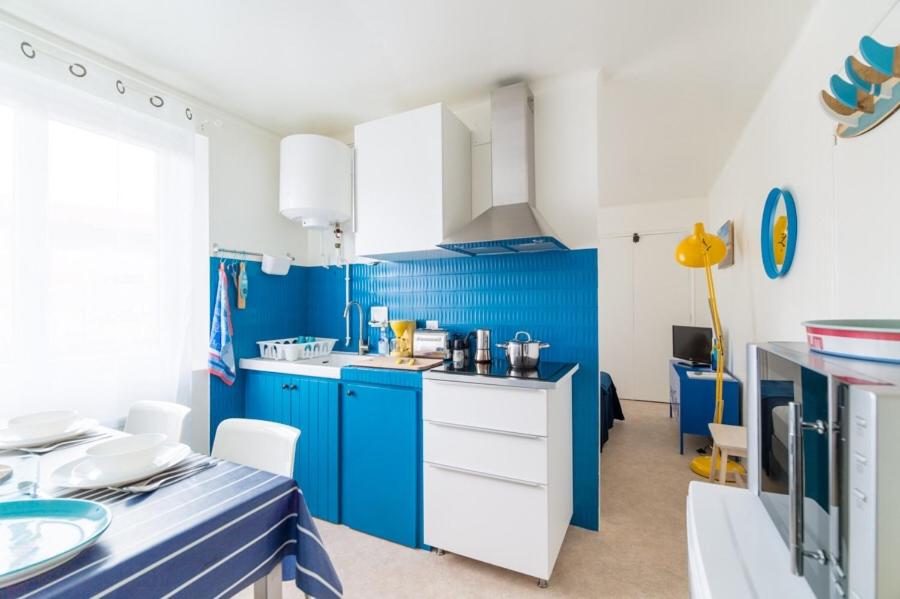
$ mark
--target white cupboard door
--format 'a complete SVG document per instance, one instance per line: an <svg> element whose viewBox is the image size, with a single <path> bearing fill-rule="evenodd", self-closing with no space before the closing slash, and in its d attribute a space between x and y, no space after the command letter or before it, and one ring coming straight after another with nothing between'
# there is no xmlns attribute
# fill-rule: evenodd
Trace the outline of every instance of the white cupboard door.
<svg viewBox="0 0 900 599"><path fill-rule="evenodd" d="M634 362L636 374L633 383L634 394L622 396L626 398L660 402L669 402L669 379L666 364L672 353L672 326L692 324L692 269L679 265L674 258L674 250L685 234L679 233L640 236L640 243L634 244Z"/></svg>
<svg viewBox="0 0 900 599"><path fill-rule="evenodd" d="M426 462L424 466L424 542L432 546L539 578L549 579L551 571L548 554L548 525L547 490L545 486L524 484L502 480L484 475L451 469Z"/></svg>
<svg viewBox="0 0 900 599"><path fill-rule="evenodd" d="M363 124L355 127L354 142L355 149L357 230L355 248L358 255L379 255L432 247L442 239L442 105L436 104Z"/></svg>
<svg viewBox="0 0 900 599"><path fill-rule="evenodd" d="M428 420L546 437L547 431L547 391L539 389L518 388L495 385L460 383L438 380L424 380L423 385L423 419Z"/></svg>
<svg viewBox="0 0 900 599"><path fill-rule="evenodd" d="M547 437L502 432L466 426L436 422L426 420L423 424L423 460L506 477L541 483L548 483Z"/></svg>

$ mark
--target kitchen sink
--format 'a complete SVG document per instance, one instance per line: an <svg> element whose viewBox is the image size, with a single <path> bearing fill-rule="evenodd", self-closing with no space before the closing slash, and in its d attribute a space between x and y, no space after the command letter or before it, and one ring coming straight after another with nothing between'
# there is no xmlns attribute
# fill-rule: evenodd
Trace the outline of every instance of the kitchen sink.
<svg viewBox="0 0 900 599"><path fill-rule="evenodd" d="M336 379L340 379L341 368L374 359L370 356L361 356L356 353L342 352L333 352L325 356L294 361L277 360L262 358L245 358L240 360L240 368L254 370Z"/></svg>

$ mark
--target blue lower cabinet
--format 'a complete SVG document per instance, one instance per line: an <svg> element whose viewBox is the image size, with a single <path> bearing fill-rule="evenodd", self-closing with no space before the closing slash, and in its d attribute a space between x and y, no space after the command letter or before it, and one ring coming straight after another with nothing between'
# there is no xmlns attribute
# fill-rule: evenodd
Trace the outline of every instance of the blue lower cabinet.
<svg viewBox="0 0 900 599"><path fill-rule="evenodd" d="M306 377L291 377L290 386L291 400L291 425L301 430L295 467L295 477L313 516L336 523L340 521L339 512L339 453L340 447L339 432L339 381Z"/></svg>
<svg viewBox="0 0 900 599"><path fill-rule="evenodd" d="M341 431L341 520L349 527L382 538L412 547L417 546L418 513L417 504L419 478L418 440L419 434L419 394L416 390L355 383L343 383Z"/></svg>
<svg viewBox="0 0 900 599"><path fill-rule="evenodd" d="M288 378L274 373L258 372L248 372L245 384L245 414L247 418L270 421L285 424L291 424L291 411Z"/></svg>
<svg viewBox="0 0 900 599"><path fill-rule="evenodd" d="M247 418L276 422L293 426L301 431L295 459L294 477L303 493L312 516L334 522L340 522L339 505L339 383L334 380L292 376L258 371L247 371L245 394L245 413Z"/></svg>

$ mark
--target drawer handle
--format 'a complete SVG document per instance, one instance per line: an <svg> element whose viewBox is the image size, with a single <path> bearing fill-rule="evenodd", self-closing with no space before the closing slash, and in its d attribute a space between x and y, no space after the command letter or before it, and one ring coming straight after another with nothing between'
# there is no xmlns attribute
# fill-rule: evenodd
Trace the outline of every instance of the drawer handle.
<svg viewBox="0 0 900 599"><path fill-rule="evenodd" d="M290 386L290 390L297 390L297 388L298 388L296 384L291 384Z"/></svg>
<svg viewBox="0 0 900 599"><path fill-rule="evenodd" d="M426 462L432 467L449 471L486 478L537 488L544 486L540 483L497 475L456 467L430 462Z"/></svg>
<svg viewBox="0 0 900 599"><path fill-rule="evenodd" d="M286 383L285 383L281 385L282 390L287 390L289 389L289 385Z"/></svg>
<svg viewBox="0 0 900 599"><path fill-rule="evenodd" d="M517 432L481 427L451 423L428 420L426 422L437 426L481 432L505 435L509 436L532 439L541 439L545 437L539 435Z"/></svg>

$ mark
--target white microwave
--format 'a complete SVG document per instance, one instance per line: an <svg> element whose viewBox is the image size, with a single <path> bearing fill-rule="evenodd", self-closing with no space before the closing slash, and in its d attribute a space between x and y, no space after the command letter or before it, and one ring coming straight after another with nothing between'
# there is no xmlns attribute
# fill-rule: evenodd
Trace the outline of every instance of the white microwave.
<svg viewBox="0 0 900 599"><path fill-rule="evenodd" d="M748 346L748 441L749 489L757 494L787 546L792 574L804 577L818 599L883 599L900 597L900 365L833 357L813 352L804 343L773 343Z"/></svg>

